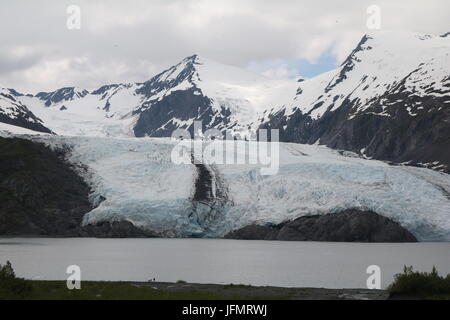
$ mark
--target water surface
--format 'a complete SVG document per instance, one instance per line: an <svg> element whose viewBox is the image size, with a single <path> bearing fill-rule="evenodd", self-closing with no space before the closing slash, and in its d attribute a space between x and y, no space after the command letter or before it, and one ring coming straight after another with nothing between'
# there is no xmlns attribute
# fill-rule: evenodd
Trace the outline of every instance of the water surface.
<svg viewBox="0 0 450 320"><path fill-rule="evenodd" d="M301 242L228 240L216 239L104 239L82 238L0 238L0 264L10 259L18 276L31 279L58 280L66 279L66 269L68 265L80 265L82 272L82 280L102 280L145 281L155 278L159 281L176 281L181 279L190 282L209 283L266 285L298 287L365 288L367 276L366 270L369 265L379 265L382 273L382 284L385 288L392 280L394 274L402 270L404 265L413 265L416 270L429 271L434 264L442 274L450 273L450 243L411 243L393 244L363 243Z"/></svg>

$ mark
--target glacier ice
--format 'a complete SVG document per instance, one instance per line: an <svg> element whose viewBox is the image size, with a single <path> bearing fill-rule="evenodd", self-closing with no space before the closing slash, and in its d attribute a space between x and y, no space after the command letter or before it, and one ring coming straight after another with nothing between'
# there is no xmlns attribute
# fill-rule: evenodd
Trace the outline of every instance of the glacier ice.
<svg viewBox="0 0 450 320"><path fill-rule="evenodd" d="M123 138L79 137L40 135L31 138L53 146L69 145L71 149L69 160L75 164L80 163L88 167L88 173L83 173L93 188L92 199L100 204L85 216L84 223L92 223L104 220L128 220L141 227L159 232L167 237L210 236L221 236L234 229L253 223L278 223L304 215L336 212L346 208L356 208L369 209L393 219L409 230L421 241L435 241L450 240L450 175L422 168L403 166L392 166L384 162L343 155L336 151L323 146L280 143L280 167L277 175L265 176L261 175L259 164L242 164L238 165L216 164L212 166L227 198L209 221L203 223L195 218L205 213L194 207L192 200L197 172L194 164L175 164L171 162L170 154L176 142L168 138Z"/></svg>

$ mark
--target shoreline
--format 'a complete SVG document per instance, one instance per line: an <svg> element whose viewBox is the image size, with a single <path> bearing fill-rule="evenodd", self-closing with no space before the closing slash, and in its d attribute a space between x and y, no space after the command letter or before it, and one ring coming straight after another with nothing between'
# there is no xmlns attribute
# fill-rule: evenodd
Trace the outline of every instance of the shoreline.
<svg viewBox="0 0 450 320"><path fill-rule="evenodd" d="M20 297L0 295L0 299L38 300L388 300L390 296L388 290L368 289L336 289L301 287L256 286L240 284L215 284L191 283L180 280L176 282L157 282L150 281L146 282L126 281L81 281L81 289L67 290L67 282L62 280L30 280L23 280L33 288L27 294Z"/></svg>
<svg viewBox="0 0 450 320"><path fill-rule="evenodd" d="M333 289L323 288L301 287L258 286L239 284L216 284L210 283L206 284L200 283L176 282L129 282L132 286L152 288L158 290L163 290L171 292L187 292L192 291L217 293L230 296L237 295L247 296L276 297L289 300L385 300L389 298L389 294L387 290L356 288Z"/></svg>
<svg viewBox="0 0 450 320"><path fill-rule="evenodd" d="M373 241L339 241L317 240L290 240L268 239L244 239L224 237L106 237L84 236L62 235L26 235L0 235L0 240L7 239L82 239L103 239L107 240L134 239L139 239L148 240L152 239L175 240L216 240L239 241L258 242L256 241L271 242L296 243L336 243L343 244L341 243L360 244L407 244L430 243L450 243L450 241L418 241L414 242L408 241L393 242Z"/></svg>

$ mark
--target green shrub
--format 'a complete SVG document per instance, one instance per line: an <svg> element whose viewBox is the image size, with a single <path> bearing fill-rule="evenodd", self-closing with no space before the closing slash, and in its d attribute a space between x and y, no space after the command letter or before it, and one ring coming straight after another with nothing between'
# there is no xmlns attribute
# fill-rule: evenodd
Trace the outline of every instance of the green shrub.
<svg viewBox="0 0 450 320"><path fill-rule="evenodd" d="M412 267L404 266L403 273L395 274L394 281L388 288L391 295L401 294L406 295L414 295L424 297L429 297L435 295L446 295L450 294L450 274L445 277L440 276L435 266L434 265L431 272L422 272L414 271Z"/></svg>
<svg viewBox="0 0 450 320"><path fill-rule="evenodd" d="M5 266L0 265L0 281L4 281L13 279L15 278L15 274L11 264L10 261L7 261Z"/></svg>
<svg viewBox="0 0 450 320"><path fill-rule="evenodd" d="M8 260L4 266L0 265L0 299L22 299L28 297L32 291L32 287L30 283L26 280L22 278L17 278L10 262Z"/></svg>

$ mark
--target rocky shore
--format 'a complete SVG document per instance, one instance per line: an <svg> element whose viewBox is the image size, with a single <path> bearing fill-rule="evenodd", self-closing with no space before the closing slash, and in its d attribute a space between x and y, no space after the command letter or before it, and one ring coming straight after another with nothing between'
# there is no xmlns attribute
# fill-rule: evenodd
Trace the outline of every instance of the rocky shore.
<svg viewBox="0 0 450 320"><path fill-rule="evenodd" d="M260 240L314 241L360 242L417 242L416 237L396 222L371 211L363 211L356 209L348 209L340 212L320 215L305 216L276 225L249 225L226 234L224 238L231 239Z"/></svg>

